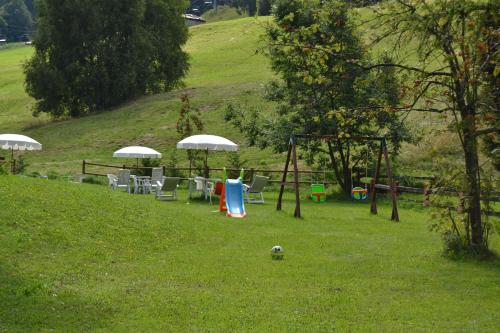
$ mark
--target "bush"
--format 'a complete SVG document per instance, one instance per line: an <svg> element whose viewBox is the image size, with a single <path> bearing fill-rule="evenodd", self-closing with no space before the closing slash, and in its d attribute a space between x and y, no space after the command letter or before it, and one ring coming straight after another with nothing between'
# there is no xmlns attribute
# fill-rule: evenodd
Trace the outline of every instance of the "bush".
<svg viewBox="0 0 500 333"><path fill-rule="evenodd" d="M55 180L59 178L60 178L60 176L58 172L51 170L47 172L47 178L51 180Z"/></svg>
<svg viewBox="0 0 500 333"><path fill-rule="evenodd" d="M107 185L108 183L106 179L102 177L90 176L91 177L86 177L82 179L82 183L98 185Z"/></svg>
<svg viewBox="0 0 500 333"><path fill-rule="evenodd" d="M16 161L15 164L15 168L14 173L17 174L23 174L28 166L30 165L26 163L25 159L21 156L19 156Z"/></svg>

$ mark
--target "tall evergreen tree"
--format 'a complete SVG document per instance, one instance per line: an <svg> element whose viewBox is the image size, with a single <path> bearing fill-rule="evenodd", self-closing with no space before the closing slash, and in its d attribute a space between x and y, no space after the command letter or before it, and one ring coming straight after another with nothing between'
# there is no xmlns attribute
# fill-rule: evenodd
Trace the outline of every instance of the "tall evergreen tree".
<svg viewBox="0 0 500 333"><path fill-rule="evenodd" d="M181 15L184 9L184 3L174 0L41 0L38 6L38 28L35 45L36 51L32 59L27 62L25 68L27 93L37 100L34 114L45 112L57 117L68 115L74 117L115 106L141 95L166 91L177 85L188 69L187 54L181 49L187 40L188 34Z"/></svg>

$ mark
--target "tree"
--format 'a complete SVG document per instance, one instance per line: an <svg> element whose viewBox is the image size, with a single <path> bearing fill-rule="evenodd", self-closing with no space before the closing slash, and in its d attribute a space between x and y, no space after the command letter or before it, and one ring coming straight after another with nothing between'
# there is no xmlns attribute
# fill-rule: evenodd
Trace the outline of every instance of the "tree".
<svg viewBox="0 0 500 333"><path fill-rule="evenodd" d="M10 0L0 4L0 26L4 31L8 41L17 41L25 39L31 32L33 22L31 14L26 5L22 0Z"/></svg>
<svg viewBox="0 0 500 333"><path fill-rule="evenodd" d="M498 1L448 0L397 0L375 8L375 21L380 34L373 40L377 42L391 38L395 51L404 55L395 61L379 63L363 67L368 70L391 67L407 73L413 78L412 84L407 87L406 95L411 100L406 106L409 111L420 111L444 113L450 113L453 120L450 124L457 134L463 149L467 216L465 220L467 232L466 236L468 249L476 253L484 252L487 248L484 236L485 230L481 214L480 168L478 149L478 138L483 135L499 134L499 92L498 88L500 31L499 26L500 5ZM411 64L405 56L404 45L417 45L417 61Z"/></svg>
<svg viewBox="0 0 500 333"><path fill-rule="evenodd" d="M204 126L201 117L200 111L197 109L193 109L190 104L189 97L187 94L182 94L180 98L181 98L181 108L179 113L179 117L176 124L176 129L181 139L191 136L196 132L203 131ZM190 163L190 171L192 166L198 167L198 162L201 162L202 158L198 151L192 150L188 150L188 159ZM205 162L204 168L205 173L208 178L208 167Z"/></svg>
<svg viewBox="0 0 500 333"><path fill-rule="evenodd" d="M272 0L258 0L257 6L258 8L258 15L261 16L266 16L271 15L272 7Z"/></svg>
<svg viewBox="0 0 500 333"><path fill-rule="evenodd" d="M267 27L267 45L266 52L271 62L272 69L282 79L270 83L267 88L266 97L277 104L276 112L271 115L262 112L260 120L250 112L237 112L233 106L227 109L226 118L246 133L250 143L256 143L263 147L269 145L278 151L285 151L291 133L306 134L336 135L338 139L326 143L328 147L325 152L329 157L338 182L346 193L351 192L351 168L367 158L365 149L349 138L360 135L387 135L393 145L393 151L397 152L400 142L407 137L407 131L402 125L393 109L398 102L398 85L391 69L383 69L375 73L366 73L357 64L366 62L368 57L364 50L348 15L348 4L338 1L277 0L275 4L274 12L275 24ZM322 147L315 142L305 148L312 151L311 156L318 155ZM260 124L257 129L253 124Z"/></svg>
<svg viewBox="0 0 500 333"><path fill-rule="evenodd" d="M46 112L55 117L68 116L76 117L92 112L107 109L139 96L167 91L178 85L188 69L187 54L181 49L189 37L181 15L184 8L183 2L172 0L109 0L105 1L87 0L44 0L39 2L38 15L38 29L35 41L36 50L34 56L25 64L26 86L27 93L37 100L34 113Z"/></svg>
<svg viewBox="0 0 500 333"><path fill-rule="evenodd" d="M236 8L240 11L245 12L250 16L254 16L256 14L257 10L257 0L232 0L230 1L226 1L226 4Z"/></svg>

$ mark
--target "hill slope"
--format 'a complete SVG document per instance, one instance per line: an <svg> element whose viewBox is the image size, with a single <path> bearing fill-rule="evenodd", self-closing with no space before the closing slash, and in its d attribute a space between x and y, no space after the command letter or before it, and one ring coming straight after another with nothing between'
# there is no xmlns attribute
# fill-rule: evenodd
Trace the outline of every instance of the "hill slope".
<svg viewBox="0 0 500 333"><path fill-rule="evenodd" d="M39 153L27 153L27 157L32 169L44 171L52 169L75 172L80 169L81 160L85 159L97 162L112 162L111 153L120 147L137 144L150 146L168 155L178 140L178 134L174 131L180 105L179 96L184 93L189 94L192 106L201 109L206 133L222 135L242 143L240 134L224 123L222 116L226 103L232 100L243 102L248 101L257 106L262 103L261 92L262 84L272 77L266 61L261 55L255 54L259 38L268 19L245 18L237 20L212 23L190 28L191 36L186 48L191 58L191 69L185 80L186 88L164 94L142 98L114 110L82 118L62 121L50 121L45 115L36 120L31 116L30 107L34 101L23 92L22 64L33 52L32 48L22 47L0 50L0 132L12 132L26 134L43 143L45 149ZM273 159L257 149L246 149L242 157L251 161L255 166L259 160ZM213 154L212 162L216 164L225 160L226 154Z"/></svg>

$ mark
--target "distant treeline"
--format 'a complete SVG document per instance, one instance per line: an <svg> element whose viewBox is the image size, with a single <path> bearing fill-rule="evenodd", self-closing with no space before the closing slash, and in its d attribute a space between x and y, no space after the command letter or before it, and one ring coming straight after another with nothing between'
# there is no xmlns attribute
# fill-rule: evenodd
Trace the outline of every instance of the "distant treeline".
<svg viewBox="0 0 500 333"><path fill-rule="evenodd" d="M214 8L216 2L218 6L224 5L236 8L238 11L247 13L250 17L256 15L263 16L271 15L273 4L278 2L281 0L190 0L190 5L186 12L200 15L209 10ZM373 5L381 0L345 0L343 1L351 4L356 7Z"/></svg>
<svg viewBox="0 0 500 333"><path fill-rule="evenodd" d="M0 0L0 39L5 39L8 41L14 41L29 40L32 36L34 32L35 10L35 0Z"/></svg>

